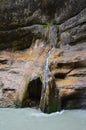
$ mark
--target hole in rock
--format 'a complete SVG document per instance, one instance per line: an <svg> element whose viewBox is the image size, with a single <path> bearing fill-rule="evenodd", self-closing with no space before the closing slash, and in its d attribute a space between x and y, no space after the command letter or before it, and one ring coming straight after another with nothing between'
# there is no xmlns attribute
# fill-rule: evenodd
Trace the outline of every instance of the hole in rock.
<svg viewBox="0 0 86 130"><path fill-rule="evenodd" d="M42 83L40 79L41 78L36 78L38 79L35 79L30 82L29 82L27 91L25 95L25 98L23 102L23 107L31 107L38 106L40 102L41 95L42 87Z"/></svg>
<svg viewBox="0 0 86 130"><path fill-rule="evenodd" d="M55 76L55 78L64 79L66 76L66 74L62 73L57 73L53 76Z"/></svg>

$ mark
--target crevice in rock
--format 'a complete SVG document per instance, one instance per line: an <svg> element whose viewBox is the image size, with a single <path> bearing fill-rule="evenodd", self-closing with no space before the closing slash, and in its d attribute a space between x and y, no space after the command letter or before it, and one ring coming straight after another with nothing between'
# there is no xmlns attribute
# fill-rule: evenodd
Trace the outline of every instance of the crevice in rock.
<svg viewBox="0 0 86 130"><path fill-rule="evenodd" d="M58 68L66 68L64 67L69 68L74 68L75 67L75 63L73 62L68 62L70 63L64 62L66 63L58 63Z"/></svg>
<svg viewBox="0 0 86 130"><path fill-rule="evenodd" d="M67 73L61 73L63 72L59 73L55 73L54 75L55 79L59 78L60 79L65 79L70 72L74 70L73 69L72 67Z"/></svg>
<svg viewBox="0 0 86 130"><path fill-rule="evenodd" d="M75 65L74 68L81 68L86 67L86 60L82 60L78 57L76 58L79 60L80 60L82 61L78 61Z"/></svg>
<svg viewBox="0 0 86 130"><path fill-rule="evenodd" d="M83 109L86 109L86 107L84 103L85 103L86 97L85 99L86 95L86 88L82 88L84 89L76 89L78 90L73 93L67 96L61 98L62 104L62 109L81 109L79 108Z"/></svg>
<svg viewBox="0 0 86 130"><path fill-rule="evenodd" d="M57 79L57 78L61 79L64 79L66 76L66 74L64 73L57 73L53 76Z"/></svg>
<svg viewBox="0 0 86 130"><path fill-rule="evenodd" d="M77 35L71 40L73 41L70 41L69 45L75 45L81 43L79 42L84 43L86 40L86 34L79 34L81 35Z"/></svg>
<svg viewBox="0 0 86 130"><path fill-rule="evenodd" d="M81 60L81 57L77 57L73 60L77 60L75 62L71 62L67 63L68 62L64 63L58 63L58 69L61 68L70 68L72 71L75 67L76 68L86 67L86 65L85 60Z"/></svg>
<svg viewBox="0 0 86 130"><path fill-rule="evenodd" d="M69 77L73 76L74 77L85 77L86 75L86 74L71 74L73 75L69 75Z"/></svg>
<svg viewBox="0 0 86 130"><path fill-rule="evenodd" d="M7 88L3 88L2 92L3 90L3 93L9 92L7 91L14 92L15 92L15 89Z"/></svg>
<svg viewBox="0 0 86 130"><path fill-rule="evenodd" d="M5 58L5 60L1 60L0 58L0 64L7 64L8 59L7 61Z"/></svg>

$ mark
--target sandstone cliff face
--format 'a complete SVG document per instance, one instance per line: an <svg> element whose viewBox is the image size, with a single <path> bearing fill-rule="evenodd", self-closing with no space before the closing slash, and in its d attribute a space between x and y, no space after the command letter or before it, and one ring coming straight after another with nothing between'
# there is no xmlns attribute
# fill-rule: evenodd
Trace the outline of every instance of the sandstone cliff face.
<svg viewBox="0 0 86 130"><path fill-rule="evenodd" d="M1 49L0 56L0 107L6 107L23 106L21 107L28 106L34 106L40 103L41 92L43 84L43 79L44 67L47 55L49 50L53 47L54 48L49 58L49 62L50 74L54 77L54 81L59 91L60 101L60 106L63 108L86 108L86 49L86 0L27 0L0 0L0 51ZM49 101L48 97L46 102L50 102ZM11 52L15 50L19 52ZM20 50L24 50L24 51L18 51ZM51 90L53 89L51 86ZM26 50L24 49L29 48Z"/></svg>

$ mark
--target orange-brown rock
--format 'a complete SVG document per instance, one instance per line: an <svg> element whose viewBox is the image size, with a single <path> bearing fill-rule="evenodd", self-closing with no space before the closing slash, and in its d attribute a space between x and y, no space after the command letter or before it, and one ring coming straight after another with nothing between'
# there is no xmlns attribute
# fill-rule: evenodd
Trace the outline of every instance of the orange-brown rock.
<svg viewBox="0 0 86 130"><path fill-rule="evenodd" d="M86 108L86 76L86 44L78 45L70 47L68 46L64 47L64 49L59 49L53 50L53 51L50 57L50 68L51 72L54 76L55 77L57 86L59 87L60 93L62 104L62 108ZM83 48L83 49L80 50L80 48ZM83 47L84 45L84 48Z"/></svg>
<svg viewBox="0 0 86 130"><path fill-rule="evenodd" d="M25 97L28 88L29 82L37 78L40 78L40 83L41 81L41 77L43 73L43 68L45 61L47 53L49 49L48 47L42 47L44 46L40 47L28 49L24 51L18 52L13 52L15 53L4 51L0 52L0 107L12 107L18 105L22 106L22 103ZM15 105L15 102L17 97L20 103L19 105L16 101L16 104ZM40 45L44 44L41 41L40 40Z"/></svg>

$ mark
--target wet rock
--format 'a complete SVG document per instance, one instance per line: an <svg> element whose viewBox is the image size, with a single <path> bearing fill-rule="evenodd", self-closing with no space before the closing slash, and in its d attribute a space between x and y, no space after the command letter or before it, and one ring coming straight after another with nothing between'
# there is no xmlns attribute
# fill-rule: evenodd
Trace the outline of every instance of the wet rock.
<svg viewBox="0 0 86 130"><path fill-rule="evenodd" d="M51 46L52 47L56 47L57 43L57 36L58 28L53 25L54 26L50 26L48 40L49 38L49 42Z"/></svg>
<svg viewBox="0 0 86 130"><path fill-rule="evenodd" d="M40 103L40 108L43 112L48 113L50 113L58 111L61 109L60 107L61 103L60 105L61 102L60 99L59 90L56 85L54 78L53 79L52 75L49 75L47 81L48 79L46 86L46 88L42 88L42 93Z"/></svg>

